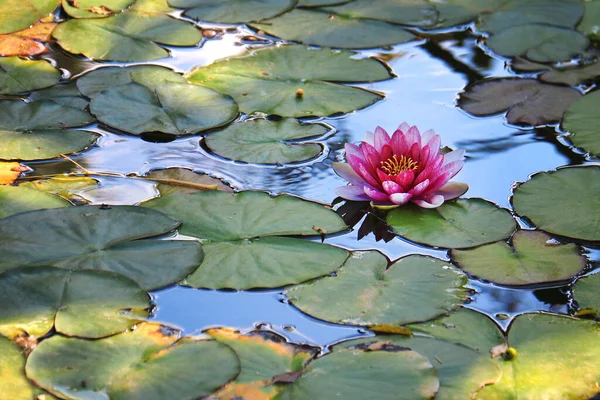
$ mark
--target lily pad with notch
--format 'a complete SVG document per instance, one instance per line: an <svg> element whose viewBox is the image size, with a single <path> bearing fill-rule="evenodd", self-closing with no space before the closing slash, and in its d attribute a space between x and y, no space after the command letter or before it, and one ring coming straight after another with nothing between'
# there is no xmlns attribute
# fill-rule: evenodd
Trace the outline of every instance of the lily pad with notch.
<svg viewBox="0 0 600 400"><path fill-rule="evenodd" d="M569 138L575 146L581 148L594 155L600 155L600 118L597 111L600 106L600 92L597 91L587 94L571 105L565 112L562 124L563 129L570 133ZM600 75L600 68L598 72Z"/></svg>
<svg viewBox="0 0 600 400"><path fill-rule="evenodd" d="M173 7L186 9L184 15L190 18L210 22L232 24L238 24L258 21L276 16L292 9L296 5L296 0L168 0L169 5Z"/></svg>
<svg viewBox="0 0 600 400"><path fill-rule="evenodd" d="M15 94L39 89L51 86L57 83L60 79L60 72L49 63L43 60L27 60L17 57L2 57L0 60L0 94Z"/></svg>

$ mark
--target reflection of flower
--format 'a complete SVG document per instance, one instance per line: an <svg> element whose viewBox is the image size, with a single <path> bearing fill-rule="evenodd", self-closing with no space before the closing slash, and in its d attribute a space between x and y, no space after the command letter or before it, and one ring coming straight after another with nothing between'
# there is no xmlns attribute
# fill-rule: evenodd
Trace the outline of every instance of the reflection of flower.
<svg viewBox="0 0 600 400"><path fill-rule="evenodd" d="M370 201L373 206L395 207L411 202L423 208L434 208L440 206L444 201L458 197L467 191L468 187L465 183L447 182L461 170L464 163L463 158L464 150L454 150L444 155L440 154L440 137L430 130L421 135L416 127L403 123L390 137L384 129L378 126L374 134L368 134L360 147L349 143L345 145L347 163L334 163L333 168L338 175L350 182L349 186L337 188L336 193L347 200Z"/></svg>

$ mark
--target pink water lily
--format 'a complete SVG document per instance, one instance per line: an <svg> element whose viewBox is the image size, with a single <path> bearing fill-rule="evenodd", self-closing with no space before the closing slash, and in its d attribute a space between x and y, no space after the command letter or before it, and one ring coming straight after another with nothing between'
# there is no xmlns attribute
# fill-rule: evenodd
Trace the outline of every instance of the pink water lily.
<svg viewBox="0 0 600 400"><path fill-rule="evenodd" d="M440 154L441 139L433 130L428 130L421 135L416 126L411 127L406 123L402 123L391 137L382 127L377 127L374 134L368 133L360 146L348 143L345 146L347 163L333 163L334 170L341 177L350 182L350 185L337 188L336 193L345 200L370 201L373 206L388 207L397 207L411 202L423 208L434 208L443 204L445 200L453 199L462 195L469 189L467 184L454 182L448 183L461 169L464 164L463 158L464 150L455 150L445 154Z"/></svg>

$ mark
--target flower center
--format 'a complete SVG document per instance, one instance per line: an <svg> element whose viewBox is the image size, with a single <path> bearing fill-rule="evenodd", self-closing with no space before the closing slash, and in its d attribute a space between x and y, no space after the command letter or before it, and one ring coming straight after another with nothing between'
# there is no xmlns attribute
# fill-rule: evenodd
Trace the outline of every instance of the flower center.
<svg viewBox="0 0 600 400"><path fill-rule="evenodd" d="M410 158L403 155L399 157L397 155L393 155L393 156L384 161L380 161L380 169L388 175L391 176L395 176L403 171L408 170L414 170L418 169L418 163Z"/></svg>

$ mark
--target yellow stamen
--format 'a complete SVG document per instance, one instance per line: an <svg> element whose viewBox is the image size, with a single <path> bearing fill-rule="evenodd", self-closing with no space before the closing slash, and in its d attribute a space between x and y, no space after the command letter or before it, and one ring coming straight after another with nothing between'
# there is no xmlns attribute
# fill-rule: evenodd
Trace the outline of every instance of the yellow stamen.
<svg viewBox="0 0 600 400"><path fill-rule="evenodd" d="M418 163L410 158L403 155L398 158L395 154L392 157L380 162L380 169L388 175L393 177L406 170L418 170Z"/></svg>

